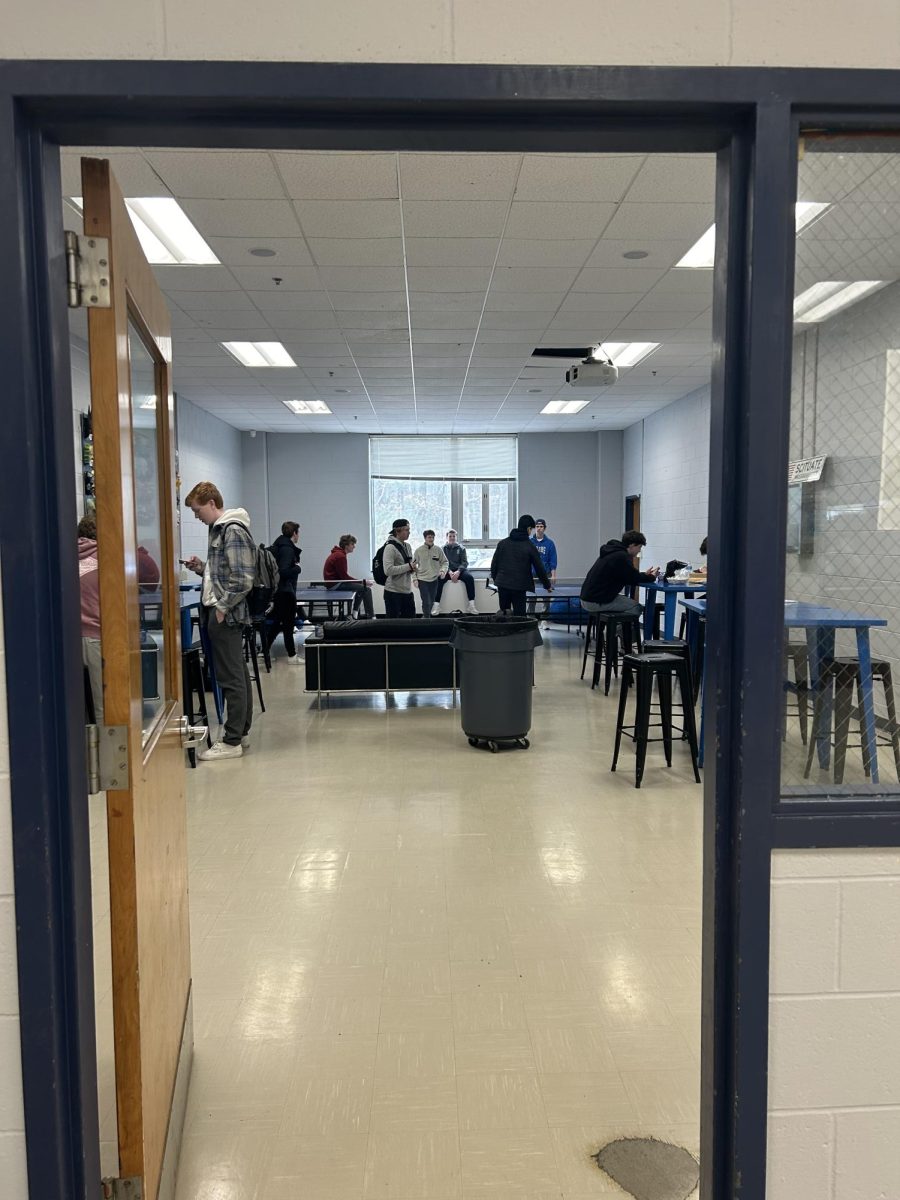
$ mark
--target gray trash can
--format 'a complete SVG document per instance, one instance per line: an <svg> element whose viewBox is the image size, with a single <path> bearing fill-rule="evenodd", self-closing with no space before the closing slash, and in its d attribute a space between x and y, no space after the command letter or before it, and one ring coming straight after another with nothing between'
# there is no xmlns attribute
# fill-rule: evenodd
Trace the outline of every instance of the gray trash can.
<svg viewBox="0 0 900 1200"><path fill-rule="evenodd" d="M534 648L542 644L538 621L531 617L487 617L457 619L450 641L457 653L461 706L461 719L463 730L472 746L486 745L493 753L505 742L528 748L527 734L531 726Z"/></svg>

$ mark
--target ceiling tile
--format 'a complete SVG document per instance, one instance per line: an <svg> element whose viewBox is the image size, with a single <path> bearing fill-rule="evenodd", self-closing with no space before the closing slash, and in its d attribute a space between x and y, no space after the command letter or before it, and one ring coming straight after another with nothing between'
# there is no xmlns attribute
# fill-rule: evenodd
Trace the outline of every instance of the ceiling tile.
<svg viewBox="0 0 900 1200"><path fill-rule="evenodd" d="M628 191L626 202L650 202L657 203L698 202L710 205L714 204L716 160L714 154L703 156L684 156L658 155L648 156Z"/></svg>
<svg viewBox="0 0 900 1200"><path fill-rule="evenodd" d="M300 151L296 152L276 152L273 156L284 181L288 196L300 200L345 200L394 199L398 196L396 155L387 153L346 152L342 153Z"/></svg>
<svg viewBox="0 0 900 1200"><path fill-rule="evenodd" d="M506 236L503 240L498 261L499 265L507 267L542 267L549 268L582 267L596 244L594 239L558 239L536 240L525 238L514 238Z"/></svg>
<svg viewBox="0 0 900 1200"><path fill-rule="evenodd" d="M516 200L555 201L619 201L625 194L629 185L644 161L644 156L620 155L546 155L530 154L525 156L516 192Z"/></svg>
<svg viewBox="0 0 900 1200"><path fill-rule="evenodd" d="M616 211L616 205L593 202L533 202L516 200L512 206L504 237L523 239L575 239L579 240L596 239L604 233Z"/></svg>
<svg viewBox="0 0 900 1200"><path fill-rule="evenodd" d="M264 263L272 268L272 274L279 273L274 269L279 267L309 265L312 261L303 240L297 236L295 225L294 236L282 238L260 237L228 237L210 236L206 239L216 255L223 264L231 266L250 266ZM275 250L274 256L262 258L252 255L251 251L259 248Z"/></svg>
<svg viewBox="0 0 900 1200"><path fill-rule="evenodd" d="M517 175L520 159L518 155L484 154L449 154L412 153L400 155L400 176L404 202L408 200L430 200L447 201L470 200L507 200L511 198Z"/></svg>
<svg viewBox="0 0 900 1200"><path fill-rule="evenodd" d="M405 287L402 267L331 266L319 268L319 274L325 287L331 291L377 292L400 291Z"/></svg>
<svg viewBox="0 0 900 1200"><path fill-rule="evenodd" d="M406 242L407 263L409 267L445 266L449 267L484 266L489 267L493 264L499 243L498 237L473 238L463 237L411 237L407 235Z"/></svg>
<svg viewBox="0 0 900 1200"><path fill-rule="evenodd" d="M256 294L272 292L313 292L321 290L322 286L317 268L313 266L295 266L275 267L265 265L261 266L236 266L231 268L234 278L249 292Z"/></svg>
<svg viewBox="0 0 900 1200"><path fill-rule="evenodd" d="M546 267L499 267L495 270L491 288L492 293L531 291L546 294L556 292L560 293L560 297L572 287L579 273L577 267L558 268Z"/></svg>
<svg viewBox="0 0 900 1200"><path fill-rule="evenodd" d="M555 310L559 306L560 296L556 293L534 293L530 294L500 293L492 290L488 297L486 311L496 312L537 311Z"/></svg>
<svg viewBox="0 0 900 1200"><path fill-rule="evenodd" d="M262 291L248 289L245 294L248 299L259 308L274 312L303 309L330 311L331 303L328 293L324 290L318 291L310 290L306 291L282 290L273 285L270 289ZM298 268L298 270L305 270L310 268Z"/></svg>
<svg viewBox="0 0 900 1200"><path fill-rule="evenodd" d="M145 152L145 157L167 185L172 194L179 198L246 199L283 199L285 194L269 153L263 152L192 149L188 150L151 150Z"/></svg>
<svg viewBox="0 0 900 1200"><path fill-rule="evenodd" d="M213 236L253 237L263 239L260 244L265 245L265 237L294 237L298 231L296 218L291 204L287 201L264 200L201 199L184 201L182 206L204 237Z"/></svg>
<svg viewBox="0 0 900 1200"><path fill-rule="evenodd" d="M402 266L403 260L402 242L400 238L382 237L384 238L354 238L347 240L340 238L311 238L308 243L315 261L321 266L375 267L384 266Z"/></svg>
<svg viewBox="0 0 900 1200"><path fill-rule="evenodd" d="M411 293L479 293L483 294L491 280L491 272L489 267L409 267L407 271L408 283Z"/></svg>
<svg viewBox="0 0 900 1200"><path fill-rule="evenodd" d="M405 236L431 238L452 237L479 238L500 236L509 206L501 201L411 201L403 202Z"/></svg>
<svg viewBox="0 0 900 1200"><path fill-rule="evenodd" d="M369 199L329 201L321 200L303 200L295 202L295 208L305 235L309 238L399 238L401 234L400 209L398 201Z"/></svg>
<svg viewBox="0 0 900 1200"><path fill-rule="evenodd" d="M152 267L154 276L159 286L168 293L191 291L202 292L239 290L240 285L226 266L206 265L199 266L179 264L163 265L159 264Z"/></svg>
<svg viewBox="0 0 900 1200"><path fill-rule="evenodd" d="M330 296L334 308L337 312L346 311L406 311L406 294L402 292L368 292L360 293L336 291L331 291Z"/></svg>
<svg viewBox="0 0 900 1200"><path fill-rule="evenodd" d="M684 253L713 223L714 215L713 197L706 203L658 203L654 204L625 202L620 207L604 232L604 236L611 239L630 239L639 238L650 232L658 239L668 240L685 239Z"/></svg>
<svg viewBox="0 0 900 1200"><path fill-rule="evenodd" d="M579 293L589 292L608 294L615 294L645 292L654 286L663 276L665 272L660 269L649 269L625 267L613 268L604 268L586 267L581 271L572 291Z"/></svg>
<svg viewBox="0 0 900 1200"><path fill-rule="evenodd" d="M630 267L668 269L683 256L685 249L683 239L669 240L660 240L644 237L628 240L618 240L604 237L600 239L584 266L591 268L632 268ZM645 252L648 257L638 260L629 260L624 257L625 253L636 250Z"/></svg>

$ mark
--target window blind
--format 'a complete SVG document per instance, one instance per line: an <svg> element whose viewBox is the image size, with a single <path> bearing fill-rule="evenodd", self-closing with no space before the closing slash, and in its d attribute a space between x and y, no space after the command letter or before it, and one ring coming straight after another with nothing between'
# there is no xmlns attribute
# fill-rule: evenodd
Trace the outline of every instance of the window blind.
<svg viewBox="0 0 900 1200"><path fill-rule="evenodd" d="M513 436L488 436L434 437L418 435L403 437L378 436L370 438L370 473L373 478L465 480L515 480L517 473L517 439Z"/></svg>

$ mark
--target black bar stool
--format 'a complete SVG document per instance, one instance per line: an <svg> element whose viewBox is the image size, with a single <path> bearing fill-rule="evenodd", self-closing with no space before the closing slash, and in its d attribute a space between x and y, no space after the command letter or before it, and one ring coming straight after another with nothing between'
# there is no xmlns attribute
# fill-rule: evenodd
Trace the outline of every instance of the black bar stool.
<svg viewBox="0 0 900 1200"><path fill-rule="evenodd" d="M200 715L203 724L207 727L207 746L212 745L206 702L206 689L201 658L201 647L197 645L184 650L182 654L183 709L189 725L194 725L196 716ZM189 763L192 768L196 768L196 751L191 747L188 751ZM195 709L194 700L195 693L197 697L197 704Z"/></svg>
<svg viewBox="0 0 900 1200"><path fill-rule="evenodd" d="M256 685L261 712L266 711L262 693L257 642L257 627L253 624L244 626L243 632L245 661L252 664L251 679Z"/></svg>
<svg viewBox="0 0 900 1200"><path fill-rule="evenodd" d="M802 743L806 746L808 735L809 669L807 644L798 642L785 642L783 654L784 701L783 720L783 737L786 736L788 709L788 696L792 693L797 697L797 707ZM788 676L788 667L793 665L793 682Z"/></svg>
<svg viewBox="0 0 900 1200"><path fill-rule="evenodd" d="M678 679L682 702L683 726L690 749L695 780L699 784L698 749L693 703L687 701L692 694L688 657L667 653L646 653L624 655L612 770L616 770L623 731L628 733L637 744L636 755L636 788L640 788L644 770L648 742L662 740L667 766L671 768L672 754L672 678ZM653 682L656 680L660 705L660 723L652 723L661 727L662 738L649 737ZM634 725L626 726L624 722L628 692L633 681L636 686L636 709Z"/></svg>
<svg viewBox="0 0 900 1200"><path fill-rule="evenodd" d="M824 665L814 695L813 722L813 735L810 739L804 778L809 778L818 740L816 734L820 728L826 700L834 688L834 737L830 744L834 750L834 781L839 784L843 781L847 749L862 749L864 773L868 777L871 773L871 766L866 748L861 739L859 743L849 743L850 720L861 717L862 699L862 681L858 657L846 656L832 659ZM892 745L896 772L900 782L900 727L898 727L890 661L872 659L872 682L882 682L887 713L886 738L878 741L876 728L876 741L878 745ZM853 686L857 688L858 710L853 708Z"/></svg>
<svg viewBox="0 0 900 1200"><path fill-rule="evenodd" d="M693 691L693 675L691 664L690 648L687 641L679 637L670 639L656 638L643 641L643 653L658 653L671 654L685 659L688 665L688 671L692 684L690 698L682 694L682 707L687 703L696 704L696 698ZM673 725L673 730L679 732L682 740L687 740L687 733L685 729L678 729Z"/></svg>
<svg viewBox="0 0 900 1200"><path fill-rule="evenodd" d="M597 620L595 649L591 687L592 691L598 685L602 666L605 658L604 694L608 696L613 672L618 678L618 666L619 656L618 641L621 632L625 653L630 653L633 645L640 653L641 647L641 615L610 612L592 614Z"/></svg>

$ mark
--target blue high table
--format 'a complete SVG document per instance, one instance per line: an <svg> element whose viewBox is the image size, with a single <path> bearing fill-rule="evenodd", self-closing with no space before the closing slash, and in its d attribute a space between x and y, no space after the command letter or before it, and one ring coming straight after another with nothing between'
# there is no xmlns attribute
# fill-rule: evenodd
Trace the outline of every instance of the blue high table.
<svg viewBox="0 0 900 1200"><path fill-rule="evenodd" d="M885 618L803 602L784 601L784 627L805 629L809 662L811 687L816 689L824 663L834 658L836 629L855 629L861 684L862 706L861 737L870 759L872 783L879 783L877 756L871 652L869 630L873 627L884 627L888 624ZM830 761L831 705L825 704L819 729L814 730L820 767L827 768ZM699 618L706 615L706 600L683 599L681 603L688 613L688 641L695 654L699 636ZM701 714L700 759L702 765L705 716L705 684L704 680Z"/></svg>
<svg viewBox="0 0 900 1200"><path fill-rule="evenodd" d="M703 592L706 588L705 583L691 583L669 580L662 583L648 583L638 584L645 592L644 627L644 639L652 639L655 613L657 592L662 592L664 600L664 626L663 637L670 641L674 636L676 606L679 595L684 594L692 598L697 592Z"/></svg>

